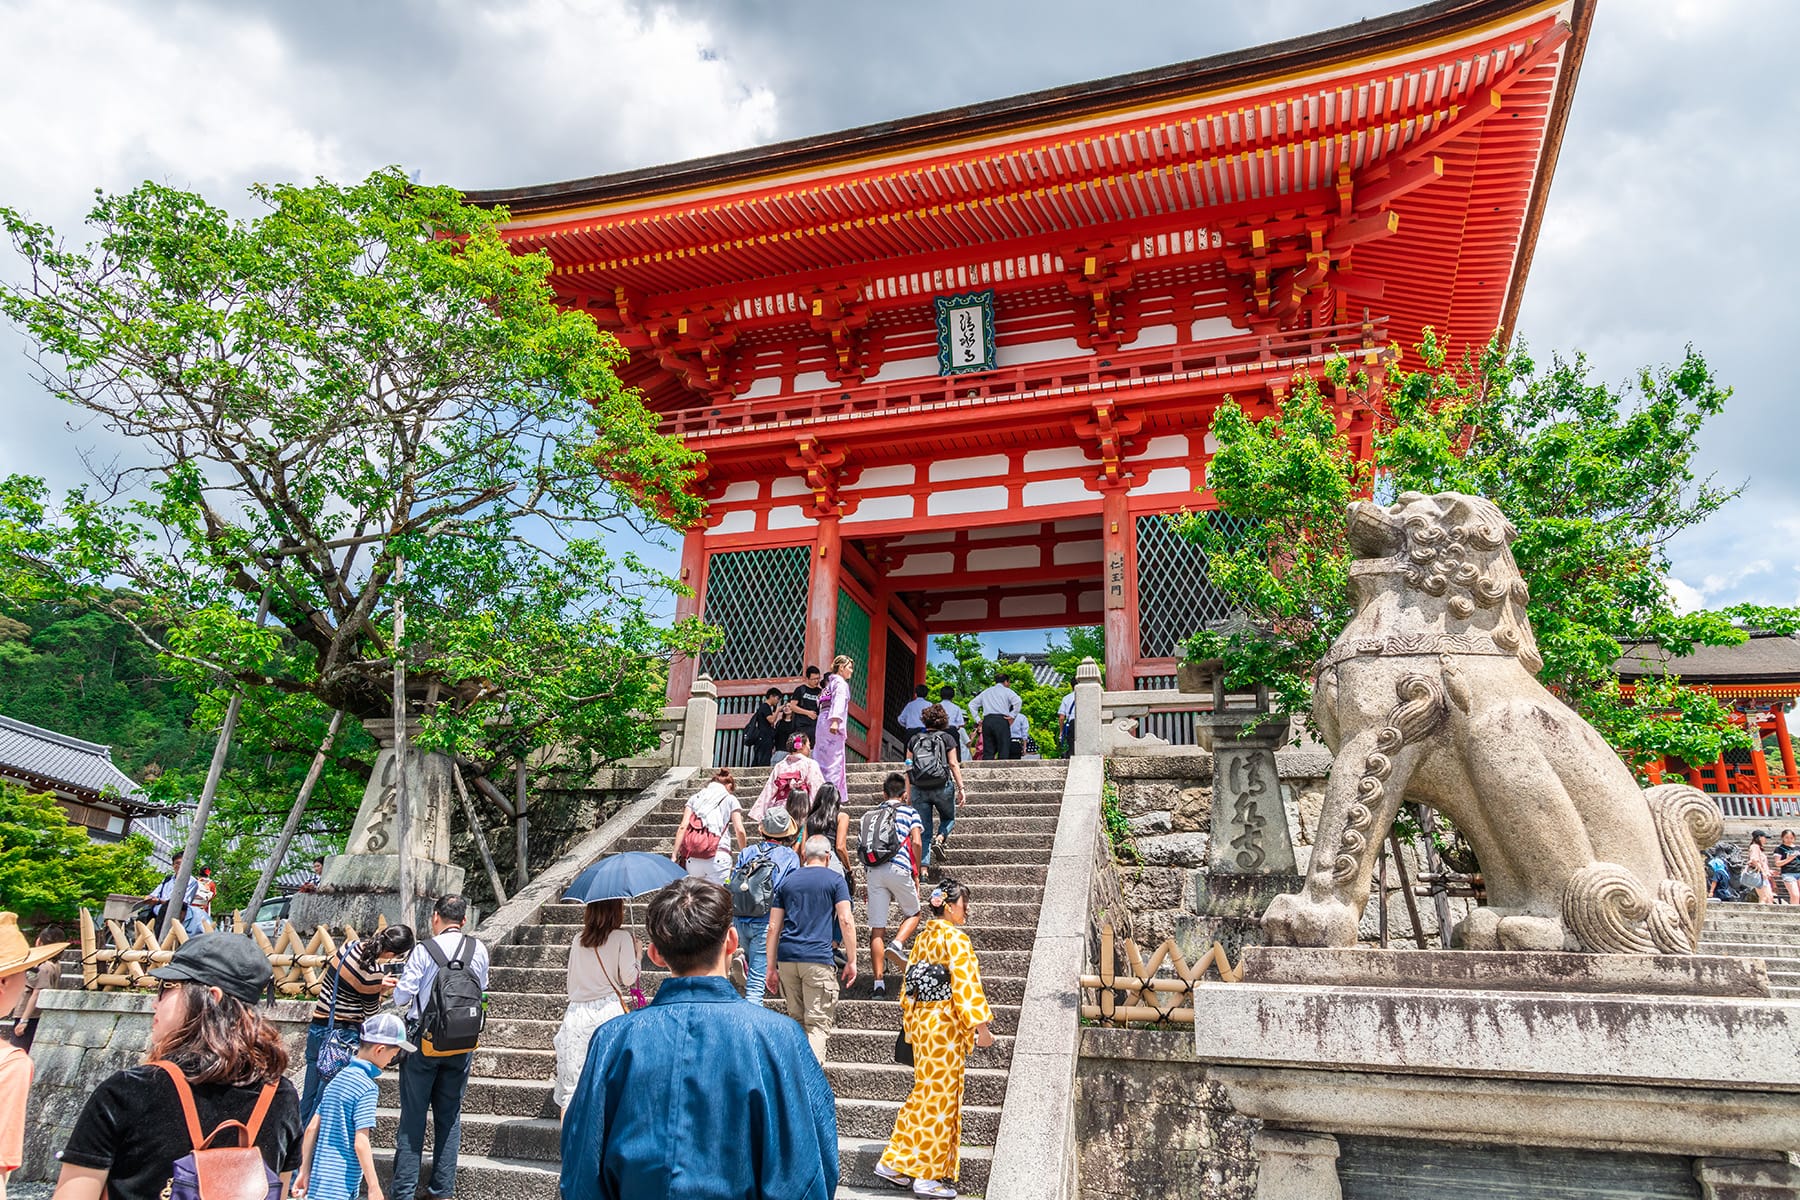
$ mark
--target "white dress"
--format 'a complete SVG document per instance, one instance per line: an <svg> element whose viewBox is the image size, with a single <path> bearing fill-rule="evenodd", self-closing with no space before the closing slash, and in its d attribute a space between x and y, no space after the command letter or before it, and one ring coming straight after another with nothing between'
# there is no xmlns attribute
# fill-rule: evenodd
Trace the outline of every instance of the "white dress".
<svg viewBox="0 0 1800 1200"><path fill-rule="evenodd" d="M556 1054L554 1100L559 1109L566 1107L579 1082L593 1034L602 1024L624 1014L624 1001L631 987L639 983L640 971L635 943L627 931L619 928L598 948L583 947L578 934L571 945L568 975L569 1004L553 1043Z"/></svg>
<svg viewBox="0 0 1800 1200"><path fill-rule="evenodd" d="M709 783L689 799L683 818L684 829L688 812L698 813L710 833L718 834L720 838L717 850L711 859L691 858L685 864L688 876L705 879L724 886L735 859L730 817L741 809L741 804L730 790L715 781Z"/></svg>

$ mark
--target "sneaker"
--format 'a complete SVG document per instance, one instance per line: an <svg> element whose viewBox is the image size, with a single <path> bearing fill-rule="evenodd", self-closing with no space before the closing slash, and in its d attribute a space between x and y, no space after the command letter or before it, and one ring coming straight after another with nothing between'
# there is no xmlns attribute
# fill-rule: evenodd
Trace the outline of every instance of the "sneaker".
<svg viewBox="0 0 1800 1200"><path fill-rule="evenodd" d="M958 1194L955 1188L936 1180L916 1179L911 1183L914 1195L937 1198L944 1200L955 1200Z"/></svg>
<svg viewBox="0 0 1800 1200"><path fill-rule="evenodd" d="M885 999L887 994L885 979L878 979L872 982L871 993L873 999Z"/></svg>
<svg viewBox="0 0 1800 1200"><path fill-rule="evenodd" d="M874 1173L880 1178L895 1187L903 1189L913 1185L913 1179L888 1167L884 1163L878 1162L874 1169Z"/></svg>
<svg viewBox="0 0 1800 1200"><path fill-rule="evenodd" d="M729 979L736 990L742 995L747 994L747 962L743 954L739 953L733 956L729 968Z"/></svg>
<svg viewBox="0 0 1800 1200"><path fill-rule="evenodd" d="M931 853L937 860L948 861L948 851L947 838L940 836L934 840Z"/></svg>
<svg viewBox="0 0 1800 1200"><path fill-rule="evenodd" d="M891 943L886 946L884 957L887 962L903 971L908 967L909 961L903 945L896 943Z"/></svg>

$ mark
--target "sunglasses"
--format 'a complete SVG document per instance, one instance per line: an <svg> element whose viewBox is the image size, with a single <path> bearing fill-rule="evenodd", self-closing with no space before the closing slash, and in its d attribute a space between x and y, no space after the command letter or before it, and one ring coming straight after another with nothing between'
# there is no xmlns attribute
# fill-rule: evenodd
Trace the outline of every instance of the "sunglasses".
<svg viewBox="0 0 1800 1200"><path fill-rule="evenodd" d="M158 980L157 995L160 996L172 990L181 988L188 981L176 980L166 980Z"/></svg>

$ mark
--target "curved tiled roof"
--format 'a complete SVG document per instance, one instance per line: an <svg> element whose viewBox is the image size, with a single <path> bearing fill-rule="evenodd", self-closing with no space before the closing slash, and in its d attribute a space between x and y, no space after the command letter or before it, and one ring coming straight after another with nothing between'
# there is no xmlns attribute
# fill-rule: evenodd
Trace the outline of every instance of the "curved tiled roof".
<svg viewBox="0 0 1800 1200"><path fill-rule="evenodd" d="M1690 655L1674 657L1656 646L1628 646L1614 667L1621 677L1628 680L1652 675L1675 674L1686 682L1778 683L1800 681L1800 640L1780 634L1753 632L1747 642L1733 646L1700 646Z"/></svg>
<svg viewBox="0 0 1800 1200"><path fill-rule="evenodd" d="M156 809L136 783L112 762L110 748L65 735L0 715L0 775L16 776L26 783L61 790L85 801L104 799L128 810Z"/></svg>

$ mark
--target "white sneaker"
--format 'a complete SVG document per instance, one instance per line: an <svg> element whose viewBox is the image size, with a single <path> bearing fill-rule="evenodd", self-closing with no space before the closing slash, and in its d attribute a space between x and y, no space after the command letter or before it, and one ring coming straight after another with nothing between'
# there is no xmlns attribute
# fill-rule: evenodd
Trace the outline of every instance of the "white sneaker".
<svg viewBox="0 0 1800 1200"><path fill-rule="evenodd" d="M905 1189L913 1183L912 1178L887 1167L885 1163L877 1162L873 1172L880 1178L897 1188Z"/></svg>
<svg viewBox="0 0 1800 1200"><path fill-rule="evenodd" d="M958 1194L955 1188L935 1180L915 1179L912 1184L913 1193L918 1196L938 1198L942 1200L955 1200Z"/></svg>
<svg viewBox="0 0 1800 1200"><path fill-rule="evenodd" d="M893 965L904 971L908 965L908 958L904 946L897 942L888 944L885 948L884 957L888 963Z"/></svg>

